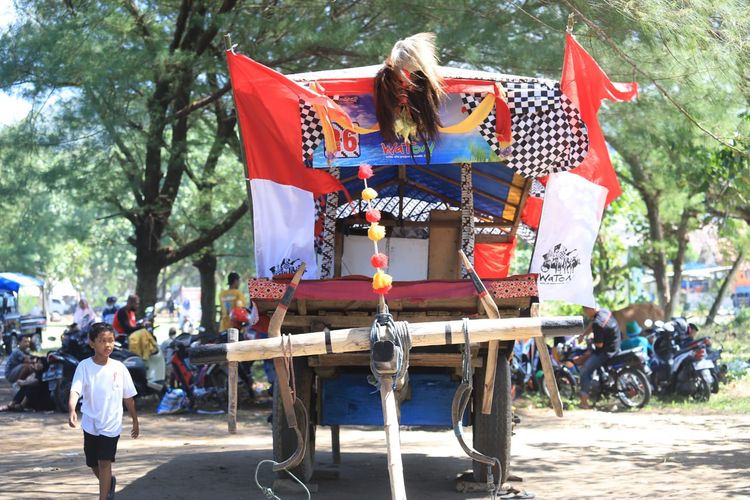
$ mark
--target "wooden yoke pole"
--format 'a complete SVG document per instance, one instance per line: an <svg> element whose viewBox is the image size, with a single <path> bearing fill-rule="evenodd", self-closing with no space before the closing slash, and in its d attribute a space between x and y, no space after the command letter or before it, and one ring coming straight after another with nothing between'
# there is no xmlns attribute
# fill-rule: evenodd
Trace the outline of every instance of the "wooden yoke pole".
<svg viewBox="0 0 750 500"><path fill-rule="evenodd" d="M469 321L472 342L477 343L492 340L514 340L542 336L570 336L582 334L584 322L580 316L559 317L514 318L498 319L477 319ZM370 327L315 332L290 336L294 357L370 350ZM269 338L236 342L232 344L217 344L201 346L189 349L190 360L195 363L209 363L233 361L248 361L277 358L284 355L281 338ZM463 320L415 323L408 325L413 347L440 345L463 344Z"/></svg>
<svg viewBox="0 0 750 500"><path fill-rule="evenodd" d="M228 432L231 434L236 434L237 430L237 415L238 387L238 362L234 361L228 363ZM227 330L228 338L228 343L233 343L239 341L239 330L235 328L231 328ZM252 387L248 389L252 391Z"/></svg>
<svg viewBox="0 0 750 500"><path fill-rule="evenodd" d="M557 417L563 417L563 408L551 360L546 342L542 336L535 336L534 340L541 362L544 374L544 381L548 391L553 408ZM538 317L539 313L539 303L531 304L531 317Z"/></svg>
<svg viewBox="0 0 750 500"><path fill-rule="evenodd" d="M487 360L485 371L484 389L481 412L486 415L490 415L492 407L499 343L497 340L490 340L488 346ZM492 319L499 319L500 315L497 306L479 277L468 258L462 250L459 250L459 254L476 290L489 318Z"/></svg>
<svg viewBox="0 0 750 500"><path fill-rule="evenodd" d="M391 490L391 496L392 500L407 500L403 473L403 469L400 444L398 412L395 395L393 388L393 377L389 375L383 375L380 380L380 392L386 438L388 468Z"/></svg>

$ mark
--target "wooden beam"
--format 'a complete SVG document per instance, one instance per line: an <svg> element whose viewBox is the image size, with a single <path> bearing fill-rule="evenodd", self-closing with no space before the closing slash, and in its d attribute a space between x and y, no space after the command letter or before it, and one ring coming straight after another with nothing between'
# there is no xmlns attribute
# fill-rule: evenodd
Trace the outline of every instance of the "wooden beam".
<svg viewBox="0 0 750 500"><path fill-rule="evenodd" d="M331 354L316 356L309 358L309 366L314 367L368 366L370 363L370 355L367 353L343 353L339 354ZM409 357L409 367L461 367L462 363L463 355L459 353L411 353ZM475 356L471 358L474 367L482 367L483 361L481 357Z"/></svg>
<svg viewBox="0 0 750 500"><path fill-rule="evenodd" d="M583 322L580 316L561 317L514 318L502 319L474 319L468 321L471 341L475 343L493 340L518 340L541 336L570 336L582 334ZM365 351L370 351L370 327L323 331L288 336L288 341L292 346L291 350L294 357L335 353ZM191 362L204 363L236 361L251 361L265 359L279 358L284 355L281 337L242 341L231 344L215 344L196 347L189 350ZM445 322L409 323L408 328L413 347L437 345L463 344L463 319Z"/></svg>
<svg viewBox="0 0 750 500"><path fill-rule="evenodd" d="M510 236L511 242L515 237L519 223L522 210L521 208L525 205L530 189L531 185L533 181L530 179L525 179L522 195L519 204L519 208L516 209L514 216L513 224L512 229Z"/></svg>

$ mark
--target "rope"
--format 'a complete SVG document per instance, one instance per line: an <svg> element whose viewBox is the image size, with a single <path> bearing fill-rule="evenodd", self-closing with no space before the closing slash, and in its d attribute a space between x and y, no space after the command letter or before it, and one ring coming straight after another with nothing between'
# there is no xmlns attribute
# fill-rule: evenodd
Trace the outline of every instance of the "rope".
<svg viewBox="0 0 750 500"><path fill-rule="evenodd" d="M285 366L291 385L292 399L296 399L296 379L294 369L292 345L292 341L291 334L284 335L282 334L281 342L282 352L284 359ZM283 341L286 339L287 342Z"/></svg>
<svg viewBox="0 0 750 500"><path fill-rule="evenodd" d="M267 488L261 485L258 479L258 474L262 465L266 463L270 463L277 466L280 463L266 459L259 462L256 467L255 476L255 483L265 497L266 498L272 500L283 500L275 494L272 488ZM293 479L303 488L307 495L307 499L311 500L311 495L309 490L303 482L298 479L295 475L288 470L284 469L287 474Z"/></svg>
<svg viewBox="0 0 750 500"><path fill-rule="evenodd" d="M396 355L396 373L393 379L393 388L395 389L398 381L404 380L408 372L409 362L409 355L412 343L408 327L408 322L402 321L394 322L392 315L388 312L387 305L385 310L376 315L370 331L370 342L371 348L376 342L384 340L393 342ZM377 370L371 356L370 366L371 370L377 381L377 385L379 388L381 376ZM380 330L380 326L385 326L385 334L381 339Z"/></svg>

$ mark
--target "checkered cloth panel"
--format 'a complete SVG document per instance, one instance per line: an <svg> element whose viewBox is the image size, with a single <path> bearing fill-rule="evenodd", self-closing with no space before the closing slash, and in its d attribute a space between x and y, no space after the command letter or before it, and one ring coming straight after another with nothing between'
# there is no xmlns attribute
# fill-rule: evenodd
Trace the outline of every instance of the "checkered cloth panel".
<svg viewBox="0 0 750 500"><path fill-rule="evenodd" d="M513 154L507 165L525 177L533 178L545 176L551 173L571 170L582 162L588 152L588 137L579 112L568 98L560 92L559 84L552 85L539 81L506 82L509 106L511 110L513 135Z"/></svg>
<svg viewBox="0 0 750 500"><path fill-rule="evenodd" d="M546 191L546 189L544 185L536 179L534 179L530 188L529 192L529 196L531 197L544 198Z"/></svg>
<svg viewBox="0 0 750 500"><path fill-rule="evenodd" d="M311 163L314 151L321 142L323 137L323 128L319 119L316 114L313 106L308 104L300 98L299 102L302 137L302 158L304 163L306 161Z"/></svg>
<svg viewBox="0 0 750 500"><path fill-rule="evenodd" d="M477 128L480 134L485 140L490 147L492 152L502 159L508 159L512 153L512 146L505 149L501 148L496 133L496 115L494 109L489 114ZM461 95L463 107L466 114L471 114L479 105L487 94L485 93L468 93Z"/></svg>

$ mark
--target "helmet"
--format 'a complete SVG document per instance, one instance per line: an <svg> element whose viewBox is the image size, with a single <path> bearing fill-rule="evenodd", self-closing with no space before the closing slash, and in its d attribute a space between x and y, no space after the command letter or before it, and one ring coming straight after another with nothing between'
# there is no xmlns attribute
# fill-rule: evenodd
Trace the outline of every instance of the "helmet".
<svg viewBox="0 0 750 500"><path fill-rule="evenodd" d="M231 310L230 314L230 318L233 322L242 324L249 322L250 314L247 308L241 306L237 306Z"/></svg>
<svg viewBox="0 0 750 500"><path fill-rule="evenodd" d="M116 303L117 299L118 298L114 296L110 296L106 298L106 303L109 305L113 305Z"/></svg>

